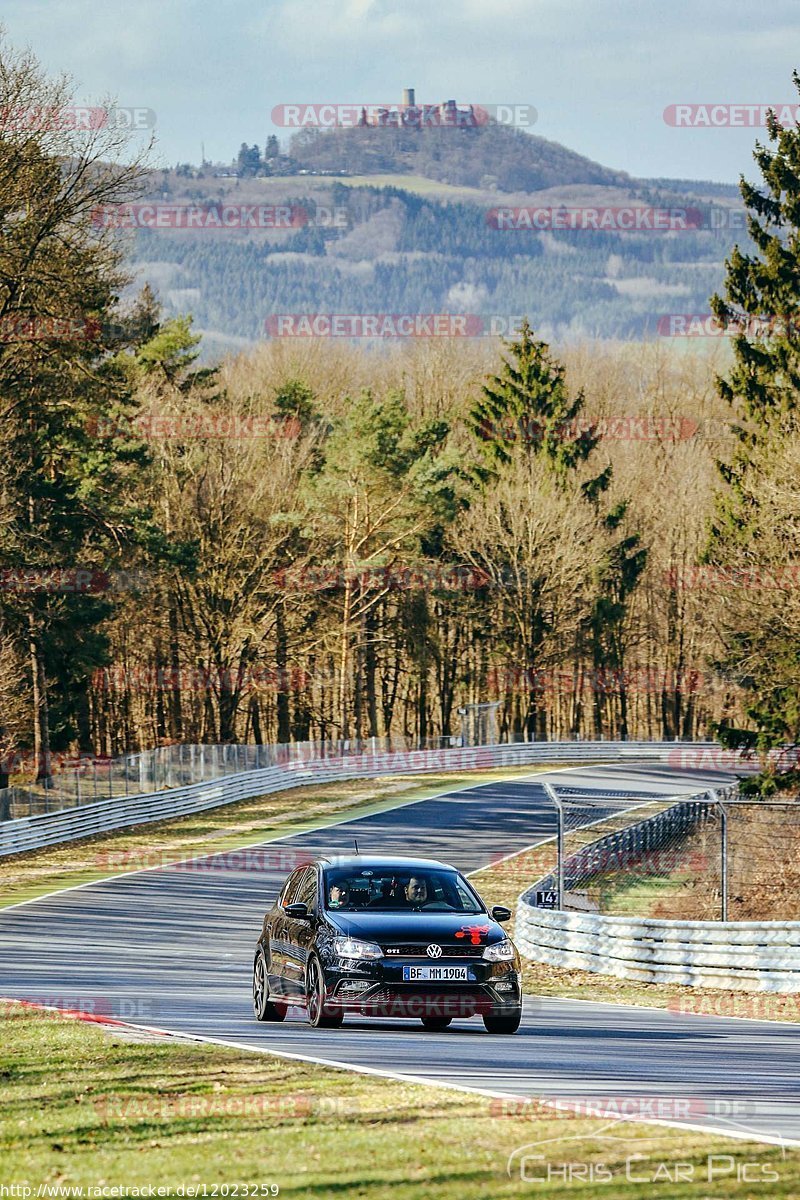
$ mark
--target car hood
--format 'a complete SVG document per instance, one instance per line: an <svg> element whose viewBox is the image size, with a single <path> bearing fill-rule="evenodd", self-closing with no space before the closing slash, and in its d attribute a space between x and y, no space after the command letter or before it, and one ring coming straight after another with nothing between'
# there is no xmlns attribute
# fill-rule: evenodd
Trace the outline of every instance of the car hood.
<svg viewBox="0 0 800 1200"><path fill-rule="evenodd" d="M387 942L414 943L440 942L445 944L488 945L503 939L507 935L499 924L486 914L471 915L446 913L370 912L345 913L328 910L325 915L327 920L341 935L381 943Z"/></svg>

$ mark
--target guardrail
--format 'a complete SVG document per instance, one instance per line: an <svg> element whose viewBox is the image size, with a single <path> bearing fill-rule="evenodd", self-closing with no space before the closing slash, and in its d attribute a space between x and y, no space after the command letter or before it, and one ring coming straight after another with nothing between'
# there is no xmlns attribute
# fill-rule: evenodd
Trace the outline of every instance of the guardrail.
<svg viewBox="0 0 800 1200"><path fill-rule="evenodd" d="M646 918L611 917L536 908L520 899L514 936L521 953L535 961L645 982L737 990L790 993L800 991L800 922L738 922L674 921Z"/></svg>
<svg viewBox="0 0 800 1200"><path fill-rule="evenodd" d="M800 921L727 921L724 901L722 921L691 921L564 911L570 885L611 862L618 868L631 864L703 825L715 803L723 807L732 801L732 789L722 789L719 797L712 792L675 803L662 812L595 841L562 861L560 873L551 873L536 882L519 897L514 938L522 954L537 962L642 982L781 993L800 992ZM553 892L561 875L560 908L538 907L534 902L537 892ZM723 841L721 882L725 889L725 845Z"/></svg>
<svg viewBox="0 0 800 1200"><path fill-rule="evenodd" d="M0 822L0 857L11 855L114 830L180 816L309 783L441 771L456 771L567 762L618 762L632 759L673 762L677 765L711 767L720 748L712 743L528 742L466 748L344 754L305 761L299 760L233 774L227 777L143 795L118 796L70 808Z"/></svg>

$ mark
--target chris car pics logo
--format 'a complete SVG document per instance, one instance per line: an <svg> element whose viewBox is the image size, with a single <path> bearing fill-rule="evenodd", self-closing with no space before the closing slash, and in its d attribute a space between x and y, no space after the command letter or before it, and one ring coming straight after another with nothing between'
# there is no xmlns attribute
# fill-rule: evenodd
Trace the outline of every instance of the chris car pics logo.
<svg viewBox="0 0 800 1200"><path fill-rule="evenodd" d="M661 1193L666 1199L678 1184L714 1185L722 1189L733 1184L765 1188L764 1197L775 1194L768 1189L782 1178L779 1168L785 1153L783 1147L771 1145L735 1148L733 1153L709 1153L690 1163L680 1151L680 1131L674 1129L659 1137L649 1136L641 1152L636 1149L637 1141L623 1125L623 1136L606 1131L621 1128L618 1121L611 1121L590 1135L576 1134L527 1143L511 1152L507 1161L507 1175L526 1184L550 1190L622 1182L668 1188ZM588 1137L592 1143L591 1154L582 1148Z"/></svg>

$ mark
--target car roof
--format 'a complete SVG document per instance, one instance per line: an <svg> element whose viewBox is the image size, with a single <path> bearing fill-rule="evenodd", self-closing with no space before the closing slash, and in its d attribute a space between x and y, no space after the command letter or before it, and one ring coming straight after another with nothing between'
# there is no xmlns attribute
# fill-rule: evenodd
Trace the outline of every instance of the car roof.
<svg viewBox="0 0 800 1200"><path fill-rule="evenodd" d="M400 871L434 869L453 871L457 870L451 865L437 860L411 857L370 855L325 856L316 861L324 868L331 867L357 870L376 868L381 869L392 868Z"/></svg>

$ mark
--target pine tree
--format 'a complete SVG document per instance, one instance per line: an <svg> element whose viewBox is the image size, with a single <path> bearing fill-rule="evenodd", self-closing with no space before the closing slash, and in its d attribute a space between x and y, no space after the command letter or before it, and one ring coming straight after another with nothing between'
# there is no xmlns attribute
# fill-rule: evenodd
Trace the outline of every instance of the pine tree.
<svg viewBox="0 0 800 1200"><path fill-rule="evenodd" d="M771 523L759 491L758 478L788 443L800 436L800 126L783 128L771 112L767 121L769 145L756 144L754 158L762 178L758 187L741 178L740 191L748 213L747 228L755 249L749 253L735 246L726 264L725 295L711 298L711 308L726 329L733 330L733 365L726 377L718 379L718 391L734 412L736 445L731 461L717 464L724 484L720 492L705 561L723 568L744 567L756 570L749 578L758 585L760 572L785 569L786 564L766 561L765 541L772 541ZM726 650L718 667L741 674L741 663L748 663L744 681L751 698L746 714L756 729L736 729L725 721L716 729L724 745L763 752L788 741L800 741L800 649L791 635L776 639L776 622L771 620L768 640L765 621L754 622L750 610L755 598L742 600L734 592L725 597L736 616L725 632ZM794 557L796 546L783 544L786 557ZM800 93L800 75L793 73L794 85ZM780 604L774 613L779 622Z"/></svg>
<svg viewBox="0 0 800 1200"><path fill-rule="evenodd" d="M558 488L568 494L574 491L576 504L586 504L599 529L611 538L626 512L619 506L603 517L600 500L611 484L611 466L607 466L594 476L587 474L588 461L600 441L594 427L582 417L585 400L582 390L570 396L563 366L552 357L548 345L536 339L527 319L515 340L507 344L502 371L484 384L481 398L471 409L467 422L477 438L482 460L474 471L480 489L491 488L493 481L524 466L524 473L536 473L554 481ZM510 560L497 575L496 564L487 561L486 570L500 581L506 574L514 594L508 593L500 607L515 643L512 656L523 663L528 692L524 727L528 737L544 737L545 713L537 682L545 640L555 632L553 617L544 598L545 582L535 569ZM615 669L621 666L620 632L627 609L627 601L644 568L644 558L635 535L628 535L611 546L596 572L597 597L582 626L589 631L595 667L609 656ZM510 515L502 517L504 528L514 523Z"/></svg>
<svg viewBox="0 0 800 1200"><path fill-rule="evenodd" d="M592 426L581 420L585 399L582 391L571 397L567 388L564 365L552 359L548 344L536 339L526 318L515 341L505 343L508 355L503 361L503 371L498 375L492 376L482 388L482 397L469 412L468 424L481 442L485 457L492 466L480 473L486 479L494 466L511 463L515 449L520 448L526 456L544 461L558 475L565 476L586 460L598 444L598 438ZM596 495L605 488L610 480L610 472L586 483L587 494Z"/></svg>
<svg viewBox="0 0 800 1200"><path fill-rule="evenodd" d="M136 504L137 482L145 454L143 445L97 438L99 423L129 411L133 401L125 379L115 363L115 352L139 336L118 314L117 296L126 279L119 250L97 214L130 199L140 166L113 162L123 148L115 136L66 130L45 120L40 127L18 129L13 116L22 112L57 113L70 98L62 81L49 82L31 55L14 55L0 39L0 211L9 216L0 229L0 426L5 446L13 448L0 469L4 514L0 535L0 560L13 572L30 572L29 583L4 591L0 620L28 655L33 706L32 737L40 778L49 778L52 730L63 747L76 736L80 695L103 649L102 623L113 608L107 591L109 569L144 532L148 517Z"/></svg>
<svg viewBox="0 0 800 1200"><path fill-rule="evenodd" d="M770 112L766 126L774 150L757 142L754 157L764 182L761 189L740 178L740 192L748 213L747 228L757 252L750 254L735 246L726 263L725 298L716 293L710 300L711 309L726 329L732 329L734 365L727 377L717 379L719 394L731 407L737 420L734 430L739 444L732 463L719 465L728 489L721 497L713 535L716 544L743 542L747 535L747 506L740 484L750 465L775 435L796 433L800 427L800 176L800 127L783 128ZM794 83L800 93L800 76L794 72Z"/></svg>

